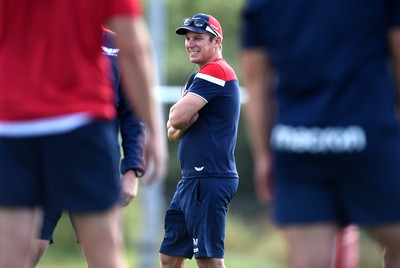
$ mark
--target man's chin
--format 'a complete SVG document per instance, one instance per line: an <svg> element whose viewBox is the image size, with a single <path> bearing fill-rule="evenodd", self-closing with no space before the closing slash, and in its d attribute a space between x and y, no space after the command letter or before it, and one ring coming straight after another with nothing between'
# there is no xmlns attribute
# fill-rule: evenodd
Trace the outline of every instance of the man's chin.
<svg viewBox="0 0 400 268"><path fill-rule="evenodd" d="M189 57L190 62L197 64L199 62L198 59L197 59L193 57Z"/></svg>

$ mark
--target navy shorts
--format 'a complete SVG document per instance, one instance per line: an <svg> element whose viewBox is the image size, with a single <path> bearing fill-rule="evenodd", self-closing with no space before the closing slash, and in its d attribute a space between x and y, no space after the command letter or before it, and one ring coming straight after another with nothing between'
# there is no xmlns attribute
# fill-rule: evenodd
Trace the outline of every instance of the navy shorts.
<svg viewBox="0 0 400 268"><path fill-rule="evenodd" d="M0 206L29 207L39 206L54 210L67 210L71 212L93 212L106 210L118 202L120 191L120 179L114 175L118 173L118 168L114 145L115 139L115 131L112 122L104 121L91 123L70 132L54 135L19 138L0 137L0 168L1 172L0 183Z"/></svg>
<svg viewBox="0 0 400 268"><path fill-rule="evenodd" d="M62 216L62 211L58 210L55 210L45 209L43 213L43 220L40 232L38 238L42 240L46 240L50 243L54 243L54 232L57 225ZM70 221L74 230L75 230L75 226L73 220L69 214ZM79 243L79 240L77 236L76 238L76 242Z"/></svg>
<svg viewBox="0 0 400 268"><path fill-rule="evenodd" d="M62 211L58 210L53 210L45 209L43 213L43 220L41 229L39 237L39 239L46 240L47 240L51 243L53 243L53 234L58 222L60 219L62 215Z"/></svg>
<svg viewBox="0 0 400 268"><path fill-rule="evenodd" d="M273 207L275 220L279 225L333 223L344 225L353 223L364 226L395 223L400 221L400 141L397 127L389 128L383 133L379 133L379 129L367 131L367 140L366 147L363 151L337 154L331 153L300 153L275 151L275 178L274 183L275 195Z"/></svg>
<svg viewBox="0 0 400 268"><path fill-rule="evenodd" d="M236 178L197 178L195 179L183 179L178 183L176 191L172 200L167 210L165 220L165 235L160 248L160 253L172 256L181 256L191 259L193 255L197 258L224 258L224 241L225 235L226 217L228 206L237 191L239 180Z"/></svg>

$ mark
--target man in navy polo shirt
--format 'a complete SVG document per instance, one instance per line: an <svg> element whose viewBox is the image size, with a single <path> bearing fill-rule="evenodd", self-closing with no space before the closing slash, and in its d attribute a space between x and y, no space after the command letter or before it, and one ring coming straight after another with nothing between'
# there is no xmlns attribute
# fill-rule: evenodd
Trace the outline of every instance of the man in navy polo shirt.
<svg viewBox="0 0 400 268"><path fill-rule="evenodd" d="M184 96L171 107L167 124L168 132L168 138L172 141L179 141L178 153L182 171L182 178L179 182L174 196L167 210L165 220L165 234L160 251L162 268L183 267L185 258L190 258L194 255L199 267L224 267L224 245L226 213L230 202L238 189L238 175L234 155L240 110L239 84L235 72L222 57L222 41L223 37L221 25L214 17L206 14L197 14L184 20L184 25L176 30L177 35L185 35L185 45L187 53L191 62L199 65L199 70L192 74L185 87Z"/></svg>

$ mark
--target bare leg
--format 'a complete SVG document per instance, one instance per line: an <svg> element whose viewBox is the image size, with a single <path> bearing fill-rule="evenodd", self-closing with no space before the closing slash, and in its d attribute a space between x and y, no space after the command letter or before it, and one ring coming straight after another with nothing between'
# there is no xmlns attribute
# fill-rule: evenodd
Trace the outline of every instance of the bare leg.
<svg viewBox="0 0 400 268"><path fill-rule="evenodd" d="M36 267L42 257L46 252L48 248L49 244L49 240L34 239L31 254L29 267L32 268Z"/></svg>
<svg viewBox="0 0 400 268"><path fill-rule="evenodd" d="M224 259L214 258L198 258L200 259L196 259L197 264L199 268L225 268Z"/></svg>
<svg viewBox="0 0 400 268"><path fill-rule="evenodd" d="M73 214L73 220L76 227L81 246L89 268L122 268L127 267L125 261L123 251L123 242L121 238L120 218L119 209L116 207L105 212L100 213L82 214Z"/></svg>
<svg viewBox="0 0 400 268"><path fill-rule="evenodd" d="M164 268L184 268L185 266L185 258L181 256L171 256L163 254L160 254L161 267Z"/></svg>
<svg viewBox="0 0 400 268"><path fill-rule="evenodd" d="M353 225L341 229L337 235L336 249L335 260L335 268L357 268L359 264L359 231L357 226Z"/></svg>
<svg viewBox="0 0 400 268"><path fill-rule="evenodd" d="M35 210L32 208L10 208L0 207L0 267L15 268L24 268L28 266L30 252L32 243L38 231L38 224L35 223Z"/></svg>
<svg viewBox="0 0 400 268"><path fill-rule="evenodd" d="M284 233L288 246L288 254L289 267L294 268L322 268L331 267L333 263L333 257L335 249L335 238L338 230L336 226L327 224L323 225L297 225L283 228Z"/></svg>

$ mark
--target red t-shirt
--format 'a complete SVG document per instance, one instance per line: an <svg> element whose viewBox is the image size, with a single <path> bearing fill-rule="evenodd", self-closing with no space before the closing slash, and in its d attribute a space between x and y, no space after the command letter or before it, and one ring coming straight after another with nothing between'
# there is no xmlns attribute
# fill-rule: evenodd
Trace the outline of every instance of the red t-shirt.
<svg viewBox="0 0 400 268"><path fill-rule="evenodd" d="M108 74L109 68L107 58L102 55L101 47L103 40L102 26L111 18L120 15L133 17L142 15L142 8L139 0L69 0L65 1L55 0L38 1L26 0L0 0L0 121L6 122L38 119L71 114L86 113L94 118L103 119L112 119L115 113L113 92Z"/></svg>

